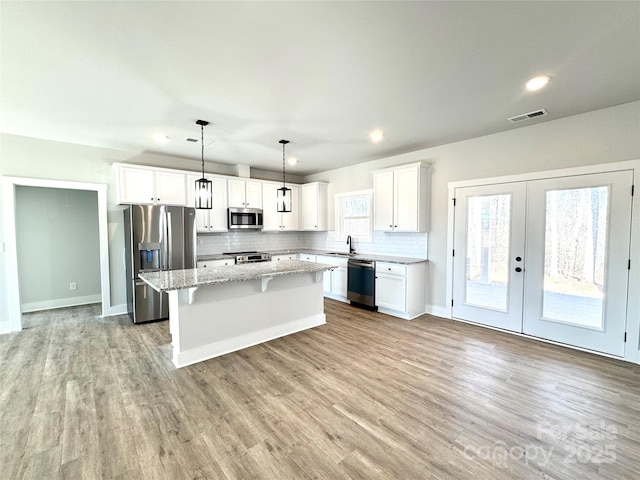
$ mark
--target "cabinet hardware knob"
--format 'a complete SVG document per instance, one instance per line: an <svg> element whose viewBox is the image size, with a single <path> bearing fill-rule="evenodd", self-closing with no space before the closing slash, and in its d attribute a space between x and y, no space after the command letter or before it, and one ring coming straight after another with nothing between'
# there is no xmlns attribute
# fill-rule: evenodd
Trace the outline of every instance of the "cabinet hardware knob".
<svg viewBox="0 0 640 480"><path fill-rule="evenodd" d="M519 262L523 259L519 256L518 256L514 259Z"/></svg>
<svg viewBox="0 0 640 480"><path fill-rule="evenodd" d="M388 226L392 228L393 226L394 225L390 225Z"/></svg>
<svg viewBox="0 0 640 480"><path fill-rule="evenodd" d="M516 267L515 270L517 272L522 272L522 268L520 267Z"/></svg>

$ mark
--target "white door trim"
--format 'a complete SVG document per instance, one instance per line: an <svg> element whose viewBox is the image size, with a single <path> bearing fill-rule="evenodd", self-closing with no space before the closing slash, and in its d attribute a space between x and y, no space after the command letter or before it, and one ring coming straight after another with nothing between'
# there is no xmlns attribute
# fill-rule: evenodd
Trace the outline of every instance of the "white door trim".
<svg viewBox="0 0 640 480"><path fill-rule="evenodd" d="M107 184L87 183L33 178L4 176L2 180L4 229L6 242L7 276L7 295L9 315L9 331L20 331L22 328L17 253L15 202L15 192L16 186L24 186L93 191L97 192L98 204L98 216L101 284L102 316L106 316L111 309L111 301L108 241L107 202Z"/></svg>
<svg viewBox="0 0 640 480"><path fill-rule="evenodd" d="M455 212L453 202L455 188L542 179L634 169L634 184L637 188L633 199L631 232L631 269L629 277L629 293L627 303L627 347L625 353L624 360L640 364L640 300L640 236L640 159L619 162L542 171L497 177L452 182L448 183L448 191L447 252L446 273L447 277L446 290L446 302L447 318L452 319L453 277L454 216Z"/></svg>

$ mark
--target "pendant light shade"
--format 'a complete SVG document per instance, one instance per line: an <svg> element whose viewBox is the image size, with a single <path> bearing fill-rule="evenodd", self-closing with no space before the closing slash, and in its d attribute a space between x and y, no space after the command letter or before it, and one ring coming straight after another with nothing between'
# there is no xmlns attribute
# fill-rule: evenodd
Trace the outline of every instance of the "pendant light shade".
<svg viewBox="0 0 640 480"><path fill-rule="evenodd" d="M197 120L196 123L201 126L201 150L202 172L202 178L201 178L195 182L195 209L212 209L212 182L205 178L204 167L204 142L203 131L204 127L210 123L204 120Z"/></svg>
<svg viewBox="0 0 640 480"><path fill-rule="evenodd" d="M283 183L282 187L277 190L277 211L283 213L288 213L292 211L292 193L291 189L287 188L285 182L285 145L290 142L287 140L280 140L279 143L282 144L283 152Z"/></svg>

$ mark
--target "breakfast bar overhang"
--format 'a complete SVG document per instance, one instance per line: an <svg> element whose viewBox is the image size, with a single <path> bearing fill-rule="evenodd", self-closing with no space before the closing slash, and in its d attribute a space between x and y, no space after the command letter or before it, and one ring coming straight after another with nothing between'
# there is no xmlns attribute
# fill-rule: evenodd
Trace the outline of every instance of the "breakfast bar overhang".
<svg viewBox="0 0 640 480"><path fill-rule="evenodd" d="M174 365L179 368L310 328L325 324L323 292L323 271L337 267L303 261L291 260L276 263L272 262L181 270L141 273L139 277L157 291L169 293L169 325L172 341Z"/></svg>

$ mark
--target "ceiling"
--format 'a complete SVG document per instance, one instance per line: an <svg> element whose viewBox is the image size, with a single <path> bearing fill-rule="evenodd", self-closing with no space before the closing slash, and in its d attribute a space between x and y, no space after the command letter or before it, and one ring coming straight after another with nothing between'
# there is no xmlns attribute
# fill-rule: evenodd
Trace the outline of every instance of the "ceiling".
<svg viewBox="0 0 640 480"><path fill-rule="evenodd" d="M286 152L300 160L289 172L304 175L470 138L521 127L640 99L640 2L450 2L187 2L183 1L127 2L0 2L0 130L5 133L81 144L200 159L200 144L185 142L185 137L201 138L197 118L212 122L205 129L205 160L278 171L282 163L281 138L291 140ZM539 74L551 75L551 83L539 92L526 92L523 82ZM544 108L549 115L513 124L506 118ZM374 145L367 135L376 128L384 130L384 140ZM159 145L150 136L160 131L171 139Z"/></svg>

